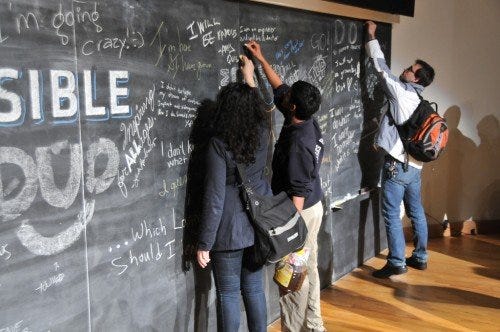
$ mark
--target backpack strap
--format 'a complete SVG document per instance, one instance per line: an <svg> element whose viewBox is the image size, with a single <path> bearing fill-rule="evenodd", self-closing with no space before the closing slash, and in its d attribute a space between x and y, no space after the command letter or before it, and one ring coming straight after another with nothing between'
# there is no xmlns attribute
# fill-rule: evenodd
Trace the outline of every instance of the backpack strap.
<svg viewBox="0 0 500 332"><path fill-rule="evenodd" d="M406 148L404 142L403 143L405 154L405 160L403 164L403 168L404 172L407 172L409 168L409 154L407 150L406 152ZM416 88L412 86L412 87L419 98L421 103L424 99L423 98ZM402 139L399 130L398 126L394 123L394 124L398 130L398 134L399 134L401 141ZM416 110L415 108L414 113ZM437 105L436 106L437 108Z"/></svg>
<svg viewBox="0 0 500 332"><path fill-rule="evenodd" d="M409 163L409 154L405 149L405 161L403 165L403 171L406 172L408 171Z"/></svg>
<svg viewBox="0 0 500 332"><path fill-rule="evenodd" d="M433 106L434 104L435 111L438 112L438 106L436 102L434 102L426 101L430 104L429 105ZM424 99L421 94L417 91L417 89L413 87L420 100L420 101L424 101Z"/></svg>
<svg viewBox="0 0 500 332"><path fill-rule="evenodd" d="M424 100L420 93L419 93L415 87L413 87L414 90L417 95L421 101Z"/></svg>

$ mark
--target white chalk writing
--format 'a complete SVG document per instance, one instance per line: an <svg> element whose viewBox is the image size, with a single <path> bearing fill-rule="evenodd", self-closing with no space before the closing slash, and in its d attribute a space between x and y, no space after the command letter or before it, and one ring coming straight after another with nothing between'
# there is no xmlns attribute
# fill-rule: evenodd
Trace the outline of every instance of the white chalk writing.
<svg viewBox="0 0 500 332"><path fill-rule="evenodd" d="M0 332L31 332L31 329L28 327L23 327L23 320L21 320L11 325L0 327Z"/></svg>
<svg viewBox="0 0 500 332"><path fill-rule="evenodd" d="M47 279L42 281L39 286L34 290L37 290L41 294L45 292L51 287L61 283L66 275L63 273L59 273L59 274L52 276Z"/></svg>
<svg viewBox="0 0 500 332"><path fill-rule="evenodd" d="M123 134L122 150L125 151L125 157L126 165L119 170L117 185L125 199L128 195L128 190L127 179L132 175L132 180L131 188L137 188L140 181L141 174L152 150L156 145L157 138L152 136L152 129L156 123L155 108L154 110L156 88L154 84L148 93L141 103L135 105L135 115L129 123L123 122L120 125L120 130Z"/></svg>
<svg viewBox="0 0 500 332"><path fill-rule="evenodd" d="M11 257L11 253L7 248L8 244L2 244L4 245L0 245L0 257L1 257L5 260L9 260Z"/></svg>
<svg viewBox="0 0 500 332"><path fill-rule="evenodd" d="M134 247L128 250L124 255L117 257L111 258L111 264L116 270L117 276L121 275L131 267L135 267L139 269L157 263L165 258L170 261L175 255L175 239L168 240L168 230L174 230L180 228L175 224L177 223L174 209L172 209L172 228L168 227L161 218L157 218L157 222L149 222L145 219L141 221L137 227L131 227L131 240ZM182 219L182 224L184 223L184 219Z"/></svg>
<svg viewBox="0 0 500 332"><path fill-rule="evenodd" d="M250 27L241 25L239 30L240 34L240 41L256 40L260 42L267 41L277 41L279 37L277 33L277 28L272 26L256 27Z"/></svg>

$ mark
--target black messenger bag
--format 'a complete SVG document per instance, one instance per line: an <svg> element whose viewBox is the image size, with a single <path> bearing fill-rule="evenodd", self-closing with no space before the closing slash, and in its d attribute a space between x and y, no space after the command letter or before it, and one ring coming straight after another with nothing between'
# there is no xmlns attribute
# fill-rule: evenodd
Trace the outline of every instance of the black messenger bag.
<svg viewBox="0 0 500 332"><path fill-rule="evenodd" d="M286 193L282 192L274 196L265 196L255 193L250 186L245 173L245 167L241 164L237 164L237 167L241 182L241 189L242 198L247 210L255 232L254 257L255 264L275 263L285 256L292 252L299 250L304 246L307 235L307 228L303 219Z"/></svg>

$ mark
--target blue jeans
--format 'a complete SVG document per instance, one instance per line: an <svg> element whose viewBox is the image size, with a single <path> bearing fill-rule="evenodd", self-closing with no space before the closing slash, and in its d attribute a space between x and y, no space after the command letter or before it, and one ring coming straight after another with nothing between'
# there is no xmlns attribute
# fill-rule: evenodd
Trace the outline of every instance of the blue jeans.
<svg viewBox="0 0 500 332"><path fill-rule="evenodd" d="M238 250L210 252L216 287L217 299L217 305L218 331L229 332L234 332L238 331L240 323L240 293L242 294L246 312L248 329L250 331L265 332L267 329L267 315L266 300L263 285L263 270L262 266L257 267L252 266L251 261L248 257L250 248Z"/></svg>
<svg viewBox="0 0 500 332"><path fill-rule="evenodd" d="M382 180L382 213L384 220L386 229L389 252L387 261L394 266L405 266L405 242L402 224L400 217L400 205L403 200L407 216L411 219L413 231L413 236L414 248L412 256L421 262L427 262L427 253L426 249L427 245L428 235L427 223L424 210L421 201L421 170L408 165L408 170L404 172L402 163L386 158L383 169ZM393 165L394 171L390 170Z"/></svg>

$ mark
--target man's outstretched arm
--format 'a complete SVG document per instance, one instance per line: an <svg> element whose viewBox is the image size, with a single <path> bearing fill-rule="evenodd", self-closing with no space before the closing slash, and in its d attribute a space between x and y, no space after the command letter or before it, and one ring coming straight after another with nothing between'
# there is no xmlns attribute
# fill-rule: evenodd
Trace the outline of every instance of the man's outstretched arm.
<svg viewBox="0 0 500 332"><path fill-rule="evenodd" d="M250 52L261 64L265 74L272 88L275 89L282 85L283 83L281 79L268 62L262 53L260 45L255 41L252 40L245 44L245 46Z"/></svg>

